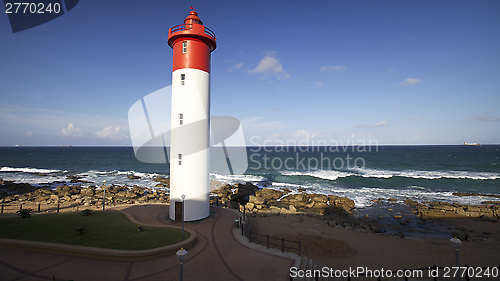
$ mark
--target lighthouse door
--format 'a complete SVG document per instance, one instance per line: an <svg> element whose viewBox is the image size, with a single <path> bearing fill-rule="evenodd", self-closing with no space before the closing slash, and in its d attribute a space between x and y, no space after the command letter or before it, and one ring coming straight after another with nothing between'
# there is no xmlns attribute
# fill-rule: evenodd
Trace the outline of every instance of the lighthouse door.
<svg viewBox="0 0 500 281"><path fill-rule="evenodd" d="M178 201L176 201L175 204L175 221L182 221L183 211L183 209L182 202Z"/></svg>

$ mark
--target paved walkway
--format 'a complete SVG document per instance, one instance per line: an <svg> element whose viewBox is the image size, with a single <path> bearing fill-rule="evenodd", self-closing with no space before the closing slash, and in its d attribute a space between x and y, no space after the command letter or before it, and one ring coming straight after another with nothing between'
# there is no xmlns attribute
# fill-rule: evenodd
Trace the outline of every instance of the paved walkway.
<svg viewBox="0 0 500 281"><path fill-rule="evenodd" d="M211 215L205 220L198 222L186 222L185 226L197 232L197 243L190 249L184 267L184 280L289 280L289 268L293 266L294 260L263 253L247 247L237 242L233 234L234 220L238 218L236 214L228 210L216 207L211 207ZM53 276L58 280L73 280L77 281L92 280L179 280L180 266L175 255L143 261L112 261L27 251L4 249L0 249L0 280L53 280ZM144 224L153 225L169 225L180 226L180 223L168 219L168 205L136 205L124 210L136 220Z"/></svg>

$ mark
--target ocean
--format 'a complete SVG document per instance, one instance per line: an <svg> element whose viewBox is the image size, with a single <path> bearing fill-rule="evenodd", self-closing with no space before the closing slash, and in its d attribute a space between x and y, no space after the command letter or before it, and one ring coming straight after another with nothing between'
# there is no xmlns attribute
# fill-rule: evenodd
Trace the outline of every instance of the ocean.
<svg viewBox="0 0 500 281"><path fill-rule="evenodd" d="M373 200L380 198L391 198L401 201L407 198L422 202L427 201L443 201L464 204L477 204L497 199L485 196L454 196L453 192L472 192L500 195L500 145L471 146L463 145L449 146L441 145L437 146L328 146L321 147L303 146L246 147L246 156L237 160L248 166L245 173L233 174L226 174L228 162L212 159L211 164L211 179L231 184L251 182L261 187L277 189L288 189L294 192L300 190L311 193L331 194L354 199L357 210L368 209L374 205ZM104 180L113 184L154 188L157 183L153 181L155 176L169 176L169 163L157 164L143 163L135 158L133 147L0 147L0 178L39 186L52 183L54 188L62 182L69 182L68 175L82 176L82 180L90 182L81 185L102 185ZM242 155L242 148L228 148L230 156L232 149ZM133 180L128 178L131 174L142 178Z"/></svg>

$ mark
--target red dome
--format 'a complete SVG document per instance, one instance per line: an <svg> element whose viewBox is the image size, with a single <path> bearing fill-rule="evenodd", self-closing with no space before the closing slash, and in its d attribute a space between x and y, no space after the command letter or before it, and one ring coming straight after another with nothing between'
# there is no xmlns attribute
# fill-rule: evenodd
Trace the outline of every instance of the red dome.
<svg viewBox="0 0 500 281"><path fill-rule="evenodd" d="M197 12L193 10L194 11L191 11L189 15L188 15L184 21L185 24L192 24L194 23L203 25L203 24L199 17L198 18Z"/></svg>

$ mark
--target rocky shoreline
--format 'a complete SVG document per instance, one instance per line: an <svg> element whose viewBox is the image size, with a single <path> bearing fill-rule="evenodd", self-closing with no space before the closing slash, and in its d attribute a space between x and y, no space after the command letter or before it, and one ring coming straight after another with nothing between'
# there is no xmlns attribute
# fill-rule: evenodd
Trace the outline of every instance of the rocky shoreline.
<svg viewBox="0 0 500 281"><path fill-rule="evenodd" d="M265 188L260 188L251 183L230 185L216 182L212 186L211 203L234 206L239 205L240 211L255 216L305 214L327 217L340 215L347 218L356 215L355 202L348 198L333 195L315 194L307 193L305 189L289 190L277 190ZM83 188L79 183L90 184L75 176L67 176L66 182L57 182L58 186L54 188L47 185L36 187L26 183L18 183L0 180L0 204L6 205L19 205L23 203L50 204L77 204L90 207L102 204L103 196L102 186L98 187L91 185ZM394 199L379 198L372 203L377 204L386 204L382 207L392 212L392 205L403 206L406 211L394 212L393 218L399 220L401 225L405 225L405 217L409 214L422 220L445 218L481 218L485 220L498 221L500 217L500 201L487 201L480 205L466 205L444 202L419 202L409 199L399 202ZM169 203L169 194L164 189L169 187L170 178L157 177L153 180L157 182L156 189L145 188L135 185L131 187L112 184L104 186L106 190L106 204L164 203ZM486 196L485 194L469 193L457 193L456 196ZM371 216L371 222L383 218ZM500 197L496 195L488 195L495 199ZM132 179L140 178L135 176L128 176Z"/></svg>
<svg viewBox="0 0 500 281"><path fill-rule="evenodd" d="M50 205L55 204L75 204L90 207L102 204L104 193L102 188L104 187L106 191L105 198L107 204L115 204L154 203L169 203L169 197L168 193L160 189L155 190L141 187L135 185L131 187L112 184L97 187L93 185L87 187L83 187L77 183L89 183L76 176L67 176L67 179L71 185L69 185L65 182L55 188L48 185L36 187L26 183L16 183L12 181L4 181L0 179L0 204L7 205L18 205L27 203L46 204ZM161 188L165 188L169 187L169 178L158 177L153 180L159 183L155 186Z"/></svg>

